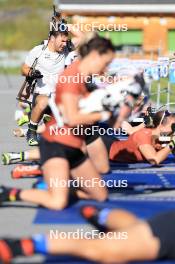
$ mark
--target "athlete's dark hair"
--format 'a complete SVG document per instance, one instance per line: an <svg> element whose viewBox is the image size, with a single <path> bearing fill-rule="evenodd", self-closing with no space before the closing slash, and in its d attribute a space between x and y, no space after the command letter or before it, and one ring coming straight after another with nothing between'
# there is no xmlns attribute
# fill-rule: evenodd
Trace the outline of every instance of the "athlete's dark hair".
<svg viewBox="0 0 175 264"><path fill-rule="evenodd" d="M167 111L160 111L156 113L153 117L153 127L155 128L159 126L160 124L164 124L163 125L167 123L168 119L168 117L172 117L175 118L175 113L170 113L166 110Z"/></svg>
<svg viewBox="0 0 175 264"><path fill-rule="evenodd" d="M82 43L79 48L79 53L82 58L88 55L91 51L95 50L99 52L99 54L104 54L108 52L109 51L115 52L115 48L110 40L103 37L101 37L97 35L95 35L95 36L86 42Z"/></svg>
<svg viewBox="0 0 175 264"><path fill-rule="evenodd" d="M50 31L50 38L52 36L57 37L59 35L63 35L68 36L69 35L68 31L64 30L65 31L57 30L58 31L52 30L54 31Z"/></svg>

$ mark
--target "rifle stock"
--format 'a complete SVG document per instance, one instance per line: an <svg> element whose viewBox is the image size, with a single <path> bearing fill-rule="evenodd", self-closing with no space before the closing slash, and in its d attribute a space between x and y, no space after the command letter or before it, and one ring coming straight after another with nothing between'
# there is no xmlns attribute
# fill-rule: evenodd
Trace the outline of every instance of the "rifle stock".
<svg viewBox="0 0 175 264"><path fill-rule="evenodd" d="M19 92L18 93L16 98L18 101L25 102L29 104L30 104L32 103L28 100L30 96L33 92L37 80L33 80L27 77L26 76L25 80L22 85Z"/></svg>

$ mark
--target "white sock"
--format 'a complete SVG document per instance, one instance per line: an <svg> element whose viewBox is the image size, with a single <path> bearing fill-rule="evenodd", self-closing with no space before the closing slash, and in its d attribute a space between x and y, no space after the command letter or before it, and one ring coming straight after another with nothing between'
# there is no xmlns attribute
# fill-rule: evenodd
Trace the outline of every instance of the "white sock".
<svg viewBox="0 0 175 264"><path fill-rule="evenodd" d="M20 159L21 155L20 157L20 153L11 153L11 157L14 159Z"/></svg>
<svg viewBox="0 0 175 264"><path fill-rule="evenodd" d="M34 125L38 125L38 122L36 123L31 120L30 119L30 124Z"/></svg>
<svg viewBox="0 0 175 264"><path fill-rule="evenodd" d="M29 155L28 151L24 151L24 158L25 162L27 159L28 161Z"/></svg>

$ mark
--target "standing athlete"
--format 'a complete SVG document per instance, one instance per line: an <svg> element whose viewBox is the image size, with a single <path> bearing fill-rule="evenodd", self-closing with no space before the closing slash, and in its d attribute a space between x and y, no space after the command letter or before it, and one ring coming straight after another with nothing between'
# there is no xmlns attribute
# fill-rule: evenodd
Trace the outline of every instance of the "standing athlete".
<svg viewBox="0 0 175 264"><path fill-rule="evenodd" d="M30 146L34 146L38 145L37 130L38 124L42 117L44 112L48 105L48 97L54 95L55 91L56 84L58 80L58 76L62 73L65 67L65 60L68 53L67 43L68 39L69 31L73 36L73 40L77 41L81 37L82 33L74 30L73 29L72 25L69 24L63 27L62 28L61 23L57 31L51 31L50 36L48 41L44 41L44 44L36 46L31 50L26 58L25 62L22 67L22 74L25 76L29 76L37 80L36 86L34 92L33 103L30 120L28 127L27 136L27 141ZM32 64L36 58L38 58L37 63L35 69L32 69Z"/></svg>
<svg viewBox="0 0 175 264"><path fill-rule="evenodd" d="M66 53L65 48L67 43L68 37L68 31L67 30L63 31L52 31L48 43L45 41L43 45L39 45L35 47L31 50L26 58L25 62L22 67L22 74L26 76L30 76L37 79L36 87L35 87L33 99L33 104L30 121L28 126L27 137L28 144L31 146L34 146L38 145L37 133L36 132L38 124L42 117L42 115L46 108L48 104L48 97L53 94L54 94L55 90L55 86L57 81L58 76L64 69ZM31 67L34 61L38 57L37 64L34 71ZM45 48L44 45L48 45Z"/></svg>

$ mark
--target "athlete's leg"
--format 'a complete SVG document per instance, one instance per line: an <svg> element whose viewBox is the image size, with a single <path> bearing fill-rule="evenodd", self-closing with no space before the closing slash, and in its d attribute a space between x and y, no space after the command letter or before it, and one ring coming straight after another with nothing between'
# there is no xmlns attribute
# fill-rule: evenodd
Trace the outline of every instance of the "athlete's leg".
<svg viewBox="0 0 175 264"><path fill-rule="evenodd" d="M31 255L36 253L43 254L64 255L68 255L80 257L93 261L104 263L120 263L132 261L152 260L157 258L159 253L160 245L160 240L153 236L150 226L145 222L141 222L141 221L129 228L123 229L118 232L112 233L107 233L106 237L95 239L66 239L59 238L59 237L55 239L50 236L40 235L34 235L31 239L25 240L0 240L0 258L4 260L5 263L10 262L13 257L20 255Z"/></svg>
<svg viewBox="0 0 175 264"><path fill-rule="evenodd" d="M35 104L33 108L32 109L31 116L30 120L35 123L39 123L39 122L41 119L42 115L44 111L48 105L48 96L44 95L37 95L35 102Z"/></svg>
<svg viewBox="0 0 175 264"><path fill-rule="evenodd" d="M110 234L109 240L106 235L106 239L97 239L87 240L80 239L76 241L72 239L64 239L66 240L58 239L48 239L48 251L52 254L67 254L80 257L86 258L92 261L96 261L106 263L121 263L130 261L143 260L150 260L155 259L158 255L160 244L158 239L154 237L149 226L146 222L138 222L137 224L129 228L123 229L118 232Z"/></svg>
<svg viewBox="0 0 175 264"><path fill-rule="evenodd" d="M79 179L80 185L81 186L79 186L84 193L80 192L78 192L78 194L81 198L88 199L94 199L99 201L103 201L108 198L107 197L108 193L106 187L102 186L104 185L100 183L101 177L97 171L94 165L91 161L90 159L86 159L82 164L75 168L71 170L71 174L74 179Z"/></svg>
<svg viewBox="0 0 175 264"><path fill-rule="evenodd" d="M99 173L105 173L109 172L110 169L109 164L109 160L107 150L100 136L96 140L91 143L87 145L87 151L89 155L90 158L94 164L96 168Z"/></svg>
<svg viewBox="0 0 175 264"><path fill-rule="evenodd" d="M0 196L0 202L9 201L13 202L14 201L19 200L29 202L49 208L55 210L59 210L64 209L68 202L68 188L66 184L64 186L60 185L59 186L59 181L63 181L67 182L67 181L69 177L69 166L67 160L62 158L52 158L48 160L47 160L43 166L43 170L44 178L48 186L48 190L40 190L34 189L26 190L22 190L11 188L1 187Z"/></svg>
<svg viewBox="0 0 175 264"><path fill-rule="evenodd" d="M38 126L38 124L41 119L44 112L44 111L48 105L48 96L44 95L37 95L35 101L35 103L32 109L31 113L30 122L28 126L27 137L28 144L31 146L34 146L38 145L37 133L36 133Z"/></svg>
<svg viewBox="0 0 175 264"><path fill-rule="evenodd" d="M97 207L93 206L86 206L82 207L81 212L83 216L87 221L96 227L100 230L106 231L111 230L116 230L128 227L132 225L137 223L138 219L135 215L125 210L119 209L115 209L115 210L107 208L99 209Z"/></svg>
<svg viewBox="0 0 175 264"><path fill-rule="evenodd" d="M45 162L45 163L42 168L43 170L43 175L46 182L48 186L48 191L36 190L37 189L25 190L21 191L20 196L20 198L24 201L32 202L54 210L60 210L66 207L66 206L68 202L68 188L66 184L64 186L60 185L59 186L59 182L63 181L67 182L69 177L69 167L68 163L65 159L61 158L52 158Z"/></svg>
<svg viewBox="0 0 175 264"><path fill-rule="evenodd" d="M13 135L17 137L22 137L26 136L27 132L28 129L26 128L15 128L17 129L13 129ZM40 125L39 125L36 132L39 133L40 133L44 132L45 128L45 124L44 123Z"/></svg>
<svg viewBox="0 0 175 264"><path fill-rule="evenodd" d="M30 149L26 151L16 152L10 152L2 153L2 163L5 165L13 164L25 161L33 161L38 160L40 159L40 155L39 148L37 147L32 148L34 149Z"/></svg>

